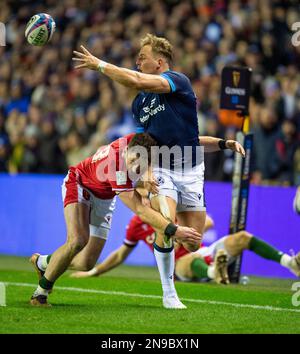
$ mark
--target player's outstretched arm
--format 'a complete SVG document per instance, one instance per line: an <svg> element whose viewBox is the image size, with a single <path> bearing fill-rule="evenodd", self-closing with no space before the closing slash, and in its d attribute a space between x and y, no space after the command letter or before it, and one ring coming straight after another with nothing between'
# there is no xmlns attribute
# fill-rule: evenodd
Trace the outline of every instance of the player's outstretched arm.
<svg viewBox="0 0 300 354"><path fill-rule="evenodd" d="M134 248L128 246L124 244L110 254L107 257L103 262L95 266L92 270L88 271L81 271L72 273L70 276L74 278L83 278L95 276L98 276L111 270L122 264Z"/></svg>
<svg viewBox="0 0 300 354"><path fill-rule="evenodd" d="M210 152L221 151L219 150L229 149L235 152L236 152L240 153L244 158L245 156L245 151L242 145L238 142L234 140L224 140L222 139L209 136L200 136L199 138L199 142L201 146L204 146L204 151L205 153Z"/></svg>
<svg viewBox="0 0 300 354"><path fill-rule="evenodd" d="M155 93L169 93L171 90L170 86L167 80L160 75L148 74L141 73L136 71L124 68L119 67L115 65L105 62L94 56L83 46L81 45L82 52L74 51L73 52L75 56L71 59L79 62L79 65L75 66L76 69L85 68L101 72L113 80L129 88L134 89L138 91L147 91Z"/></svg>
<svg viewBox="0 0 300 354"><path fill-rule="evenodd" d="M202 239L202 235L198 233L195 229L187 227L179 226L175 225L168 220L164 218L161 214L153 209L147 205L143 205L140 195L135 191L125 191L118 194L123 203L128 207L136 214L138 215L143 222L153 227L156 231L169 237L174 236L177 240L185 242L199 244Z"/></svg>

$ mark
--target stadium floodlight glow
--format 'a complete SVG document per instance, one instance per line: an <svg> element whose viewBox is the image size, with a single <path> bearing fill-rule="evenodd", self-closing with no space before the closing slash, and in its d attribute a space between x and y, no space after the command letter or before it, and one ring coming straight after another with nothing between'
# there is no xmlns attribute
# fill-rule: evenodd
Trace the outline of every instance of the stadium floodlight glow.
<svg viewBox="0 0 300 354"><path fill-rule="evenodd" d="M6 46L6 28L4 23L0 22L0 46Z"/></svg>

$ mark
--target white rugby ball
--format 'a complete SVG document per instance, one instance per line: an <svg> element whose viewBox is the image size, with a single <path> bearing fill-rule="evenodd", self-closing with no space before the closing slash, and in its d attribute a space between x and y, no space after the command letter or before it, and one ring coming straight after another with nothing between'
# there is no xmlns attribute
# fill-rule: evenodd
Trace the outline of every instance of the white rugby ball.
<svg viewBox="0 0 300 354"><path fill-rule="evenodd" d="M29 44L36 46L42 46L49 42L55 30L56 25L54 19L48 14L44 13L40 13L31 17L26 26L25 32L25 36Z"/></svg>

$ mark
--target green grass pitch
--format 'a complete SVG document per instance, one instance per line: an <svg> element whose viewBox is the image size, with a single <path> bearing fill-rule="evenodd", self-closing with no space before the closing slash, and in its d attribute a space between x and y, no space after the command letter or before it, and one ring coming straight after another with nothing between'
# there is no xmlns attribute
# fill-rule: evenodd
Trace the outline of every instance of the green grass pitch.
<svg viewBox="0 0 300 354"><path fill-rule="evenodd" d="M300 333L300 307L294 307L291 300L293 293L291 289L294 279L265 279L251 277L249 285L238 285L222 286L214 284L183 283L177 282L177 292L188 308L184 310L167 310L162 307L160 282L156 268L122 266L98 278L80 279L72 279L67 274L58 280L55 290L49 297L52 308L32 308L28 302L37 282L36 274L26 258L0 256L0 282L6 283L6 307L0 307L0 333L155 333L168 334L179 333L183 334L220 333Z"/></svg>

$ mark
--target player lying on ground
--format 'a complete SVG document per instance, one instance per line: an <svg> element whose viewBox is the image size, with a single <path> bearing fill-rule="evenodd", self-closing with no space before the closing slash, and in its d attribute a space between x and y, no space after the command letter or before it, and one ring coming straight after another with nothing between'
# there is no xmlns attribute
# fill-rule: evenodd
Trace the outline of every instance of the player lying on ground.
<svg viewBox="0 0 300 354"><path fill-rule="evenodd" d="M240 231L235 234L224 236L209 246L200 248L197 252L189 253L178 259L175 271L176 276L181 280L188 281L205 278L213 279L218 283L228 284L229 282L227 267L235 261L236 257L240 255L244 250L248 250L256 254L261 257L278 263L282 266L289 269L292 273L298 277L300 277L300 251L295 256L291 256L278 250L271 245L267 243L246 231ZM209 262L205 262L208 256L211 259L218 260L218 267L214 264L209 264Z"/></svg>
<svg viewBox="0 0 300 354"><path fill-rule="evenodd" d="M94 56L85 48L81 46L82 52L74 51L74 60L78 62L75 68L86 68L98 71L112 80L130 89L135 97L132 104L132 111L139 130L151 134L158 143L159 147L165 146L169 150L174 149L177 153L161 159L153 169L153 173L159 182L159 196L150 196L152 207L156 210L160 210L164 216L174 223L176 217L179 224L192 227L202 235L204 227L206 212L204 189L204 160L203 149L199 149L199 134L197 112L197 100L190 81L184 74L172 70L173 52L172 46L167 39L148 34L141 40L141 47L137 57L136 64L138 71L122 68L104 61ZM173 276L175 264L173 242L171 238L168 242L162 232L157 232L154 244L154 253L160 274L164 295L176 293ZM185 241L184 246L191 251L196 249L200 246ZM218 139L217 147L222 150L226 145L224 140ZM185 307L182 303L178 302L178 308ZM181 168L181 173L175 170Z"/></svg>
<svg viewBox="0 0 300 354"><path fill-rule="evenodd" d="M67 230L67 239L64 245L54 252L49 261L49 257L39 257L38 253L31 257L31 261L35 266L40 277L39 284L31 299L31 304L38 306L48 306L47 298L55 282L66 270L70 265L75 269L89 269L94 266L107 238L115 205L115 195L118 194L123 203L127 206L145 222L151 225L156 231L164 234L167 240L175 235L184 242L199 244L202 236L192 228L177 226L165 218L142 201L141 197L134 188L134 181L128 177L130 173L142 175L150 170L151 160L151 147L157 143L149 134L144 133L140 134L130 134L113 142L109 145L99 148L95 155L70 168L68 174L63 183L62 190L64 205L64 213ZM177 294L172 292L171 296L162 298L165 307L172 308L173 302L178 303ZM136 147L144 147L148 155L146 163L142 163L137 152L132 150ZM148 192L156 193L156 185L150 181L143 184L144 188L148 186Z"/></svg>
<svg viewBox="0 0 300 354"><path fill-rule="evenodd" d="M231 235L225 236L215 242L208 247L201 247L198 251L190 253L178 243L175 247L175 256L176 262L175 269L175 273L178 279L184 281L188 281L204 279L212 279L221 284L229 284L227 269L228 265L234 262L235 258L245 250L249 250L266 259L272 260L279 263L284 267L288 268L294 275L300 276L300 251L296 256L292 257L277 250L270 245L245 231L241 231ZM155 235L153 228L143 222L138 216L134 216L127 227L126 237L123 244L116 250L111 253L106 259L91 270L86 272L76 272L70 275L76 278L82 278L94 276L98 276L116 267L125 261L129 254L133 251L135 246L141 241L145 242L153 252L153 246ZM212 220L209 216L206 219L205 232L214 225Z"/></svg>

